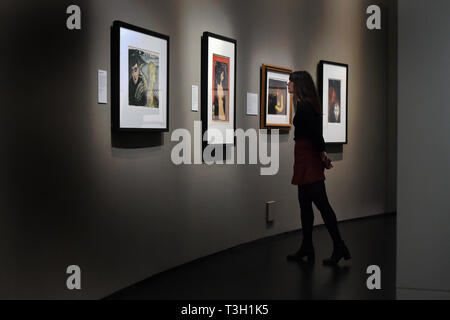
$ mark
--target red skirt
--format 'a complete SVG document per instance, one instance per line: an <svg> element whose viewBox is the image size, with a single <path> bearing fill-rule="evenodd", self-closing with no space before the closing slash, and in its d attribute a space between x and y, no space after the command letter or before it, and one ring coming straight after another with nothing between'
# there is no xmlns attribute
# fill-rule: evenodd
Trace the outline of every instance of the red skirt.
<svg viewBox="0 0 450 320"><path fill-rule="evenodd" d="M292 180L292 185L300 185L309 184L325 180L324 172L325 168L322 161L321 162L320 154L309 139L301 139L295 141L294 161L294 172Z"/></svg>

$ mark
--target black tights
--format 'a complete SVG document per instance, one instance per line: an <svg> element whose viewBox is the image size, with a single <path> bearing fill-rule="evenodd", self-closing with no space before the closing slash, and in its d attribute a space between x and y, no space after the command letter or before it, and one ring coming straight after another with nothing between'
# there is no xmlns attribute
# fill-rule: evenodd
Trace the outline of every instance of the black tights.
<svg viewBox="0 0 450 320"><path fill-rule="evenodd" d="M314 219L314 215L312 205L313 202L320 212L324 222L329 232L335 246L341 242L341 237L338 229L336 216L328 200L324 181L306 185L298 185L298 195L301 212L301 219L303 234L303 244L308 246L312 245L312 234Z"/></svg>

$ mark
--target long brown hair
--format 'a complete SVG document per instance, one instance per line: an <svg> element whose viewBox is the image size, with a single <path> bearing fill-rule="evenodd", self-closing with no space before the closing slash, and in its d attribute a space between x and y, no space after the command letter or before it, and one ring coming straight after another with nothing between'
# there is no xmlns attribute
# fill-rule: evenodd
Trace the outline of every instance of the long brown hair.
<svg viewBox="0 0 450 320"><path fill-rule="evenodd" d="M315 110L318 114L322 116L322 110L317 89L311 76L307 71L297 71L290 74L289 80L294 83L294 101L299 101L301 102L306 101L312 104Z"/></svg>

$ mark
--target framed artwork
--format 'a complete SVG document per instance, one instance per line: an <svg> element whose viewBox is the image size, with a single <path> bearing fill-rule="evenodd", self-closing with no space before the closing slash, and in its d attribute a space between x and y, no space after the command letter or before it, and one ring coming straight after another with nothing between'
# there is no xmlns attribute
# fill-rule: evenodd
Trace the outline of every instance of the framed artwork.
<svg viewBox="0 0 450 320"><path fill-rule="evenodd" d="M324 61L323 60L319 62L318 71L318 83L319 93L321 97L323 112L323 136L326 143L348 144L348 128L347 124L348 116L348 65L334 62Z"/></svg>
<svg viewBox="0 0 450 320"><path fill-rule="evenodd" d="M114 21L112 29L112 91L112 124L114 129L122 131L169 131L169 37L164 35L119 21Z"/></svg>
<svg viewBox="0 0 450 320"><path fill-rule="evenodd" d="M261 128L271 129L272 128L284 129L288 130L292 127L293 111L293 101L292 96L288 91L288 87L289 77L292 72L291 69L275 66L263 64L261 68L261 99L260 114Z"/></svg>
<svg viewBox="0 0 450 320"><path fill-rule="evenodd" d="M201 106L202 126L203 134L207 131L207 140L203 144L222 145L234 145L235 140L234 135L236 128L236 65L237 41L232 39L208 32L204 32L202 38L202 65L201 80L202 84L201 97Z"/></svg>

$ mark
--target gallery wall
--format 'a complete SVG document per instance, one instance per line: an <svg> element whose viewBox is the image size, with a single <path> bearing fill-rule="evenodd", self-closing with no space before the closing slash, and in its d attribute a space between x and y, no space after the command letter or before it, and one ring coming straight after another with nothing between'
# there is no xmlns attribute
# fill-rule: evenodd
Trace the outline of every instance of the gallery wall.
<svg viewBox="0 0 450 320"><path fill-rule="evenodd" d="M397 298L402 299L450 299L450 238L449 234L450 218L449 187L450 135L448 99L447 95L450 46L448 35L450 28L448 13L450 9L450 2L443 0L430 2L417 0L409 1L400 0L398 4L399 24L398 37L398 166L397 271Z"/></svg>
<svg viewBox="0 0 450 320"><path fill-rule="evenodd" d="M8 39L12 49L3 51L2 98L2 167L4 171L0 228L0 298L100 298L164 270L243 243L298 229L300 222L296 188L290 184L293 164L293 130L280 136L280 168L277 176L261 176L258 165L205 165L175 166L170 159L172 146L170 135L175 128L186 128L193 132L194 122L200 120L200 112L191 112L191 85L200 85L200 37L205 30L237 39L237 65L236 124L239 129L259 128L259 117L246 116L246 92L259 93L260 66L264 63L308 71L315 75L317 64L321 59L349 64L349 88L348 145L326 147L336 167L327 173L327 193L340 221L395 211L395 181L389 177L395 170L395 83L389 68L396 64L392 48L394 36L395 10L393 1L337 0L229 1L201 0L190 1L97 0L93 1L41 1L32 5L25 1L2 1L0 15L2 38ZM162 134L117 136L111 134L110 104L97 105L97 69L107 70L110 77L110 28L114 20L120 20L170 36L170 132ZM69 32L65 27L65 7L74 3L80 5L82 12L82 30ZM383 11L383 29L376 31L366 29L366 7L371 4L379 4ZM82 291L66 290L66 266L77 264L82 268ZM273 225L266 225L265 201L275 200ZM316 224L323 223L318 214Z"/></svg>

